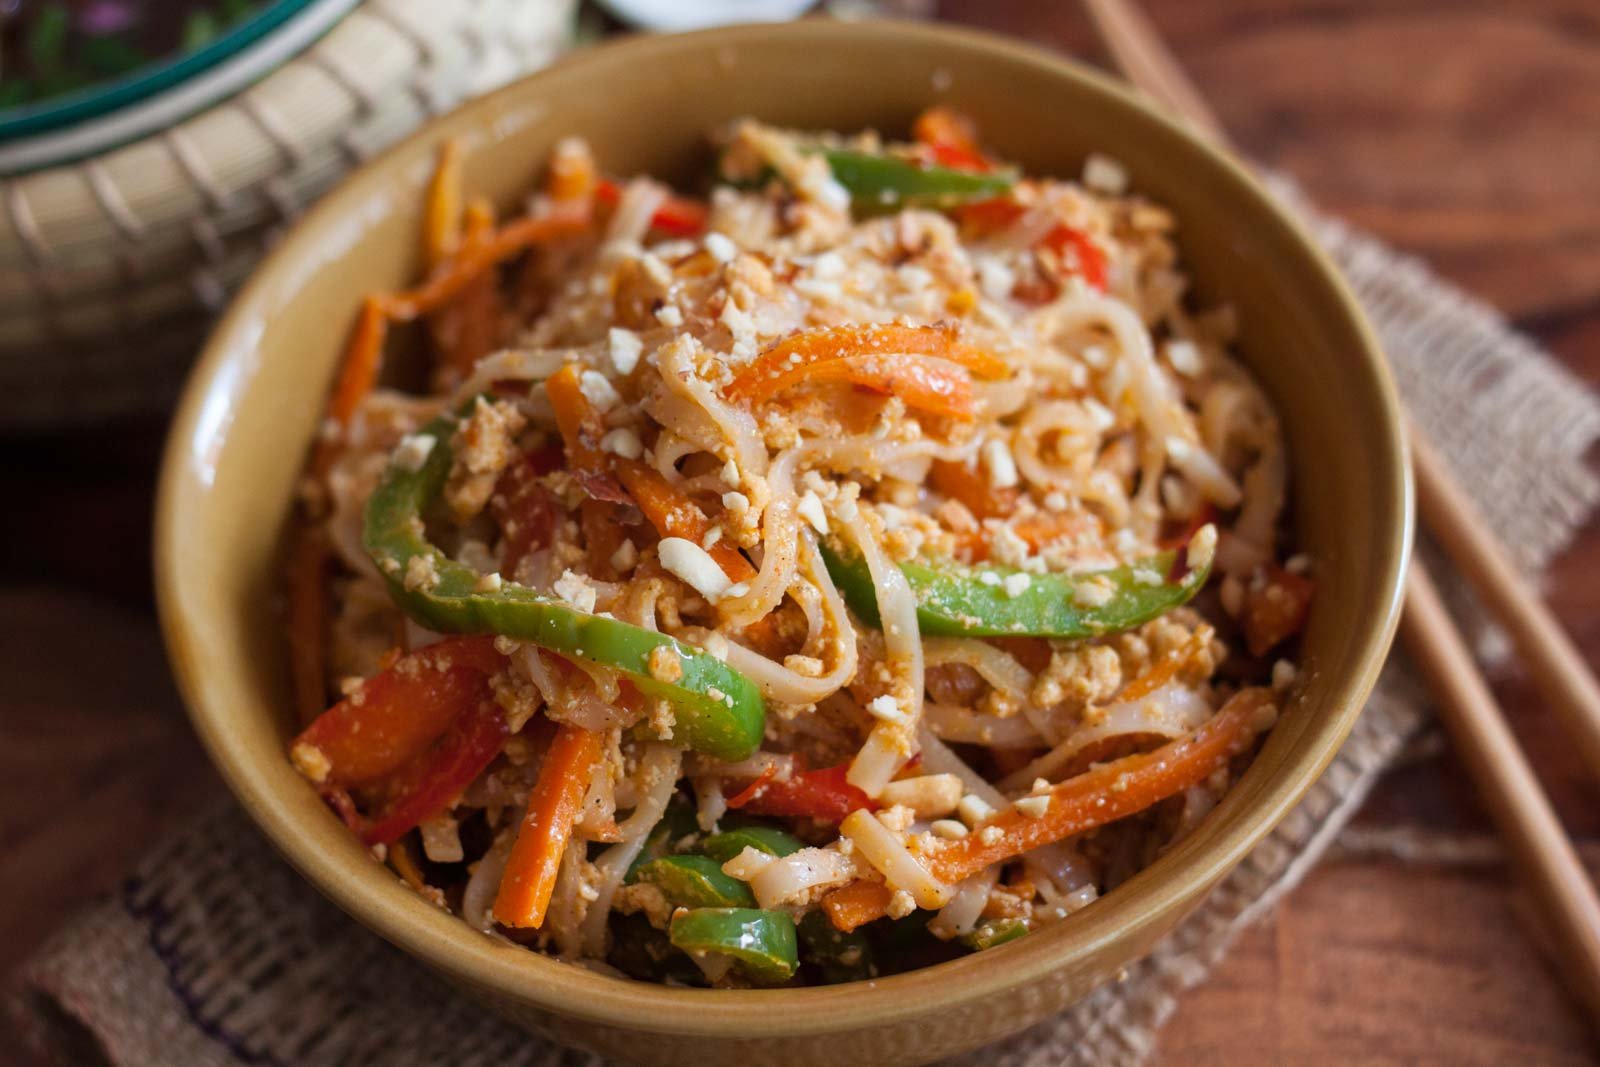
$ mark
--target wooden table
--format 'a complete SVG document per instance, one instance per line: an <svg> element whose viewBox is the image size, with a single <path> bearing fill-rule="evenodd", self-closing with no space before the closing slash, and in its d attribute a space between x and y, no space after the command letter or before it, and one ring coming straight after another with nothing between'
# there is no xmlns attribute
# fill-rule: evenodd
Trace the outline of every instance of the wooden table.
<svg viewBox="0 0 1600 1067"><path fill-rule="evenodd" d="M1424 257L1439 271L1498 307L1589 381L1600 381L1600 14L1593 0L1524 0L1516 5L1440 0L1150 0L1149 8L1237 140L1253 157L1294 174L1320 204ZM0 542L0 830L8 876L0 881L0 969L18 962L66 915L115 881L156 835L221 791L176 708L154 631L148 596L148 498L160 427L97 428L87 439L7 439L0 493L11 509ZM1266 924L1245 936L1207 984L1186 997L1162 1038L1160 1064L1596 1063L1596 1044L1517 924L1517 894L1500 864L1418 866L1355 854L1324 863ZM1458 834L1471 852L1491 845L1484 816L1448 754L1394 772L1363 811L1359 824ZM1511 667L1495 672L1495 688L1595 871L1600 872L1600 785L1586 779L1539 700ZM951 0L942 13L1083 56L1093 53L1089 31L1070 2ZM1600 528L1592 524L1551 572L1551 601L1591 657L1600 655Z"/></svg>

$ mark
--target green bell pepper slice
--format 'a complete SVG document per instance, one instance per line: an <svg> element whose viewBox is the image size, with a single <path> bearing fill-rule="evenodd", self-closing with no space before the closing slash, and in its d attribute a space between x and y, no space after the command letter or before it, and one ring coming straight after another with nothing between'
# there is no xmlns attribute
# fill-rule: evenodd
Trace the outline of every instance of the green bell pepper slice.
<svg viewBox="0 0 1600 1067"><path fill-rule="evenodd" d="M694 908L755 908L756 901L750 888L746 883L724 873L718 861L702 855L674 855L660 858L641 865L627 876L626 882L656 885L672 905Z"/></svg>
<svg viewBox="0 0 1600 1067"><path fill-rule="evenodd" d="M793 836L779 829L763 826L753 825L733 829L710 836L701 845L702 852L718 863L724 863L742 853L747 846L772 856L781 858L790 855L804 847L803 843Z"/></svg>
<svg viewBox="0 0 1600 1067"><path fill-rule="evenodd" d="M806 960L820 969L825 980L831 983L863 980L873 976L875 963L872 942L860 931L845 932L836 929L823 911L814 908L802 918L797 927Z"/></svg>
<svg viewBox="0 0 1600 1067"><path fill-rule="evenodd" d="M968 566L952 561L910 561L899 565L916 599L919 624L923 636L1033 636L1079 639L1130 629L1190 600L1204 584L1210 570L1210 559L1174 580L1168 579L1178 552L1168 550L1138 562L1084 575L1028 574L1027 586L1014 594L1007 591L1005 578L1026 572L994 564ZM868 566L861 557L823 546L825 564L851 609L870 625L880 626L880 617ZM1080 586L1091 581L1110 584L1111 596L1093 607L1075 596ZM1160 576L1154 583L1141 576Z"/></svg>
<svg viewBox="0 0 1600 1067"><path fill-rule="evenodd" d="M961 935L958 939L962 945L975 951L981 951L1019 938L1030 932L1027 924L1020 919L1011 918L993 920L983 923L967 934Z"/></svg>
<svg viewBox="0 0 1600 1067"><path fill-rule="evenodd" d="M700 908L681 912L674 916L669 927L669 940L678 948L691 953L718 953L734 958L751 979L762 984L781 984L791 979L799 965L795 922L788 913L746 908Z"/></svg>
<svg viewBox="0 0 1600 1067"><path fill-rule="evenodd" d="M437 632L493 633L531 642L563 656L618 670L647 696L666 699L676 711L673 741L719 759L735 761L748 757L763 739L764 704L755 683L714 657L663 634L609 618L582 612L528 587L504 581L494 590L481 587L478 573L448 557L425 538L422 515L440 494L454 462L451 439L460 417L446 413L419 431L436 442L415 471L392 461L365 509L363 546L388 583L393 600L414 621ZM649 670L651 655L663 647L675 655L682 675L671 682L658 679ZM407 582L407 574L418 559L426 582Z"/></svg>
<svg viewBox="0 0 1600 1067"><path fill-rule="evenodd" d="M823 152L835 180L851 194L853 208L868 213L911 207L942 209L977 200L990 199L1008 194L1016 184L1016 174L1005 171L977 172L923 164L899 156L839 149L828 149Z"/></svg>

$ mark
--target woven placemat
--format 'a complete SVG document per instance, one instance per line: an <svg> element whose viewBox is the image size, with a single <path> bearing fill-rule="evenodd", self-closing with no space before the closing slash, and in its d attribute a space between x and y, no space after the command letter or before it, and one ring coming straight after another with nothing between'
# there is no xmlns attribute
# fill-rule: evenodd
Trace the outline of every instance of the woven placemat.
<svg viewBox="0 0 1600 1067"><path fill-rule="evenodd" d="M430 1064L540 1067L601 1061L530 1036L491 1015L333 908L286 867L238 810L230 807L198 822L148 857L115 898L79 916L22 969L12 1007L36 1043L62 1050L94 1049L115 1064L243 1065ZM1411 411L1461 478L1487 520L1534 575L1589 514L1600 488L1582 455L1600 433L1600 404L1586 387L1481 305L1370 237L1307 210L1293 186L1279 180L1275 191L1307 217L1341 266L1383 336ZM1341 754L1291 816L1151 955L1065 1013L1013 1039L956 1061L966 1067L1138 1064L1148 1057L1181 992L1202 980L1242 930L1269 912L1319 858L1425 718L1419 690L1399 660L1391 663Z"/></svg>

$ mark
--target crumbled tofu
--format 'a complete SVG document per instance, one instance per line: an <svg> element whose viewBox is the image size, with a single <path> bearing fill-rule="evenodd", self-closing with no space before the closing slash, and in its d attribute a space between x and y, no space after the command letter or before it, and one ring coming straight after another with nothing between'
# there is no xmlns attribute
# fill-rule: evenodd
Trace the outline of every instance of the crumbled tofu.
<svg viewBox="0 0 1600 1067"><path fill-rule="evenodd" d="M615 406L621 399L620 395L611 383L604 375L592 370L584 370L580 376L579 385L581 393L598 411L604 412Z"/></svg>
<svg viewBox="0 0 1600 1067"><path fill-rule="evenodd" d="M909 721L906 713L899 705L891 695L883 694L868 702L866 709L873 717L885 722L897 725L902 725Z"/></svg>
<svg viewBox="0 0 1600 1067"><path fill-rule="evenodd" d="M1094 608L1103 606L1111 601L1115 594L1115 590L1111 582L1102 577L1093 577L1078 583L1073 590L1073 600L1076 605L1083 608Z"/></svg>
<svg viewBox="0 0 1600 1067"><path fill-rule="evenodd" d="M652 678L660 682L673 683L682 678L683 671L680 657L672 646L664 644L652 649L647 658L647 669Z"/></svg>
<svg viewBox="0 0 1600 1067"><path fill-rule="evenodd" d="M1001 300L1009 297L1016 284L1016 275L1012 269L995 257L988 256L980 259L977 265L979 285L985 296L991 300Z"/></svg>
<svg viewBox="0 0 1600 1067"><path fill-rule="evenodd" d="M820 499L814 491L809 490L801 497L796 509L799 515L803 518L820 534L826 535L829 531L829 527L827 517Z"/></svg>
<svg viewBox="0 0 1600 1067"><path fill-rule="evenodd" d="M554 584L553 591L561 600L577 610L586 613L593 613L596 601L596 589L587 576L567 569Z"/></svg>
<svg viewBox="0 0 1600 1067"><path fill-rule="evenodd" d="M967 826L961 822L953 819L938 819L931 823L930 830L935 836L947 840L956 840L966 836L968 832Z"/></svg>
<svg viewBox="0 0 1600 1067"><path fill-rule="evenodd" d="M955 811L963 795L963 783L955 774L941 773L896 780L886 785L877 799L885 805L904 805L910 808L918 818L928 819L947 815Z"/></svg>
<svg viewBox="0 0 1600 1067"><path fill-rule="evenodd" d="M426 434L411 434L402 438L393 455L393 464L403 470L414 473L420 471L431 453L436 443L436 437Z"/></svg>
<svg viewBox="0 0 1600 1067"><path fill-rule="evenodd" d="M718 263L729 263L738 255L738 249L734 242L727 236L717 231L711 231L704 238L704 248Z"/></svg>
<svg viewBox="0 0 1600 1067"><path fill-rule="evenodd" d="M714 602L723 598L731 584L729 578L716 561L704 548L684 538L670 537L660 541L658 548L660 561L665 569L683 581L701 595Z"/></svg>
<svg viewBox="0 0 1600 1067"><path fill-rule="evenodd" d="M318 784L326 782L332 770L331 762L323 751L315 745L302 741L293 745L290 751L290 760L295 769L311 782Z"/></svg>
<svg viewBox="0 0 1600 1067"><path fill-rule="evenodd" d="M635 431L625 426L608 431L602 438L600 444L602 452L615 454L628 459L639 459L643 453L643 445Z"/></svg>
<svg viewBox="0 0 1600 1067"><path fill-rule="evenodd" d="M1086 399L1082 403L1082 407L1090 419L1091 424L1095 430L1102 433L1116 424L1116 416L1108 407L1099 401L1091 397Z"/></svg>
<svg viewBox="0 0 1600 1067"><path fill-rule="evenodd" d="M1169 342L1165 347L1165 354L1169 363L1179 373L1188 377L1195 377L1203 371L1203 362L1198 346L1191 341L1179 339Z"/></svg>
<svg viewBox="0 0 1600 1067"><path fill-rule="evenodd" d="M637 365L642 352L642 342L636 333L628 329L613 327L608 331L608 352L611 363L618 374L624 376L631 374Z"/></svg>
<svg viewBox="0 0 1600 1067"><path fill-rule="evenodd" d="M434 587L439 581L434 558L431 554L419 554L409 557L403 582L403 586L407 591L428 590Z"/></svg>
<svg viewBox="0 0 1600 1067"><path fill-rule="evenodd" d="M1194 533L1186 547L1186 562L1191 572L1203 571L1210 566L1214 558L1218 542L1217 530L1215 524L1207 523Z"/></svg>
<svg viewBox="0 0 1600 1067"><path fill-rule="evenodd" d="M1297 670L1291 662L1285 659L1279 659L1274 663L1271 674L1271 684L1273 689L1280 691L1286 690L1293 685L1297 677Z"/></svg>
<svg viewBox="0 0 1600 1067"><path fill-rule="evenodd" d="M741 852L722 865L722 872L732 877L747 882L773 862L775 858L770 854L747 845Z"/></svg>
<svg viewBox="0 0 1600 1067"><path fill-rule="evenodd" d="M889 917L895 919L903 918L911 914L916 908L915 899L911 893L903 889L893 891L886 910Z"/></svg>
<svg viewBox="0 0 1600 1067"><path fill-rule="evenodd" d="M967 794L960 799L957 806L957 815L970 826L983 821L994 813L994 808L984 800L974 794Z"/></svg>
<svg viewBox="0 0 1600 1067"><path fill-rule="evenodd" d="M1020 572L1008 575L1004 578L1002 584L1003 590L1008 597L1014 598L1027 591L1031 584L1031 576Z"/></svg>
<svg viewBox="0 0 1600 1067"><path fill-rule="evenodd" d="M1094 191L1114 196L1120 196L1126 192L1128 184L1128 174L1125 167L1118 161L1108 156L1098 153L1091 153L1086 160L1082 174L1082 183Z"/></svg>
<svg viewBox="0 0 1600 1067"><path fill-rule="evenodd" d="M1048 795L1032 795L1014 800L1013 806L1024 815L1030 818L1040 818L1048 812L1052 798Z"/></svg>
<svg viewBox="0 0 1600 1067"><path fill-rule="evenodd" d="M1005 441L997 438L992 438L984 442L981 452L981 461L987 475L990 485L996 488L1011 488L1019 484L1019 474L1011 450Z"/></svg>

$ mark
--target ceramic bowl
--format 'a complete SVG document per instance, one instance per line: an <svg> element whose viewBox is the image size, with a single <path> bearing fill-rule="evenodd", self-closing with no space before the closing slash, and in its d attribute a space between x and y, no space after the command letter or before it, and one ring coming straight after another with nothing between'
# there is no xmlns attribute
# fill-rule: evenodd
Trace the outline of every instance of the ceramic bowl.
<svg viewBox="0 0 1600 1067"><path fill-rule="evenodd" d="M1361 709L1393 637L1412 523L1397 398L1378 345L1348 289L1304 232L1236 162L1190 135L1102 76L1033 48L947 28L815 21L629 40L587 52L439 119L350 178L301 221L255 274L207 345L175 420L163 472L157 516L157 587L169 653L196 728L239 800L292 864L352 916L518 1022L557 1040L643 1064L912 1064L954 1054L1013 1033L1067 1006L1150 950L1291 809L1331 759ZM847 986L769 991L705 991L649 985L597 975L483 935L415 895L372 859L290 767L282 752L292 719L277 598L281 541L295 483L361 294L401 286L416 275L421 191L442 140L463 141L468 186L510 209L531 187L553 142L569 133L587 136L606 170L687 180L708 161L704 131L743 114L794 127L903 132L917 111L939 100L973 114L994 149L1033 172L1077 176L1087 152L1106 152L1125 163L1136 187L1176 211L1182 252L1201 301L1229 300L1240 314L1242 355L1280 410L1291 456L1294 522L1319 569L1319 591L1304 638L1304 668L1292 701L1248 771L1201 827L1132 879L1067 922L1005 946L917 972Z"/></svg>

